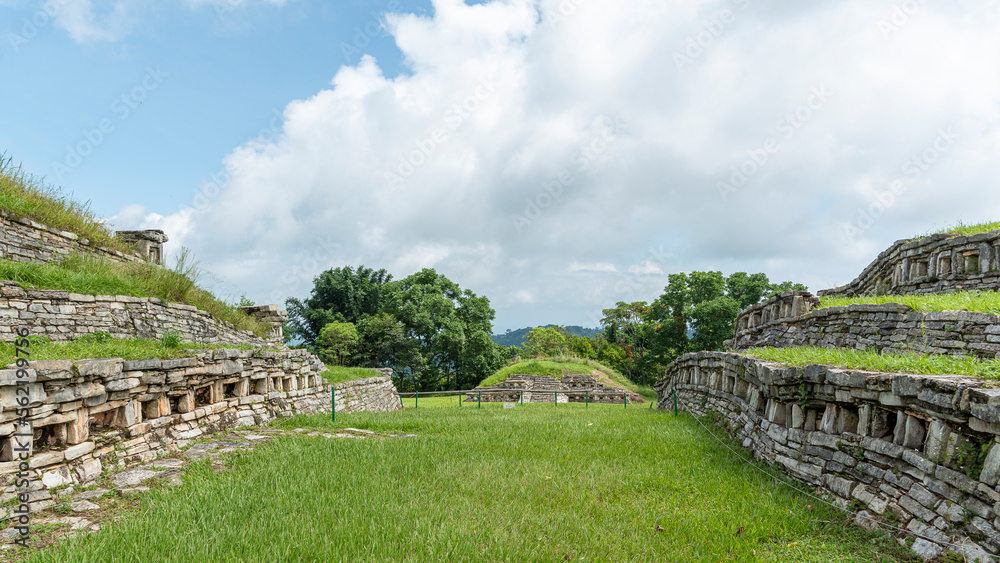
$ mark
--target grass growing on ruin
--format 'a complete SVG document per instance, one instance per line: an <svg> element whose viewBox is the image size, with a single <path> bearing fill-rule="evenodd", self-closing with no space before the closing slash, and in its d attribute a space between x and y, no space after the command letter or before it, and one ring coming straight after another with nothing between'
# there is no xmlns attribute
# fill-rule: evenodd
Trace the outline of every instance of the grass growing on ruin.
<svg viewBox="0 0 1000 563"><path fill-rule="evenodd" d="M905 373L929 375L962 375L994 380L1000 379L1000 360L982 360L970 357L933 354L879 352L867 350L839 349L812 347L792 347L788 348L758 348L747 350L744 354L764 360L791 366L801 366L817 364L837 366L852 369L892 373Z"/></svg>
<svg viewBox="0 0 1000 563"><path fill-rule="evenodd" d="M989 222L967 225L959 221L956 225L930 234L943 233L958 236L966 236L1000 230L1000 221L994 222ZM925 237L916 237L920 239Z"/></svg>
<svg viewBox="0 0 1000 563"><path fill-rule="evenodd" d="M821 307L825 308L847 306L854 304L877 304L898 303L908 306L917 311L927 312L964 310L968 311L1000 314L1000 293L989 291L963 291L953 293L925 295L888 295L855 297L844 297L826 296L820 297Z"/></svg>
<svg viewBox="0 0 1000 563"><path fill-rule="evenodd" d="M74 233L99 245L130 253L135 251L129 245L113 237L111 230L96 217L87 203L82 203L75 201L55 187L44 184L41 180L28 174L19 166L13 166L12 158L0 154L0 208L19 216L32 219L49 227Z"/></svg>
<svg viewBox="0 0 1000 563"><path fill-rule="evenodd" d="M231 344L221 345L213 345L201 343L181 342L175 347L165 345L161 340L143 339L115 339L104 333L95 333L70 342L52 342L45 338L31 337L30 355L29 360L53 360L60 359L75 360L95 358L119 358L127 360L163 359L194 356L199 350L214 349L253 349L249 346L239 346ZM0 366L5 366L16 362L14 343L0 342Z"/></svg>
<svg viewBox="0 0 1000 563"><path fill-rule="evenodd" d="M238 329L250 331L264 337L269 330L268 326L238 310L236 306L220 300L209 292L197 286L197 264L191 262L187 255L182 253L173 269L162 267L146 262L121 263L86 254L73 254L58 264L43 264L16 262L0 259L0 279L14 281L25 287L40 289L54 289L83 294L102 295L120 295L136 297L153 297L165 301L191 305Z"/></svg>
<svg viewBox="0 0 1000 563"><path fill-rule="evenodd" d="M692 419L640 408L625 409L601 405L528 405L513 409L456 407L424 408L381 414L339 414L335 425L328 415L296 418L283 426L330 431L347 426L392 434L413 433L417 438L333 439L303 436L286 437L229 459L229 471L215 473L205 461L188 470L183 487L147 493L139 510L91 535L82 535L27 560L35 562L132 561L764 561L914 561L888 538L840 524L847 517L782 487L717 444Z"/></svg>
<svg viewBox="0 0 1000 563"><path fill-rule="evenodd" d="M598 361L572 356L552 356L554 357L535 358L518 361L502 368L492 375L483 380L479 385L483 387L494 385L507 380L511 375L520 374L546 375L558 380L564 375L573 374L590 374L595 370L600 371L613 383L625 389L639 394L648 399L655 398L655 393L650 386L638 386L622 374Z"/></svg>
<svg viewBox="0 0 1000 563"><path fill-rule="evenodd" d="M350 367L326 365L326 371L321 374L328 384L333 384L380 376L379 372L369 368Z"/></svg>

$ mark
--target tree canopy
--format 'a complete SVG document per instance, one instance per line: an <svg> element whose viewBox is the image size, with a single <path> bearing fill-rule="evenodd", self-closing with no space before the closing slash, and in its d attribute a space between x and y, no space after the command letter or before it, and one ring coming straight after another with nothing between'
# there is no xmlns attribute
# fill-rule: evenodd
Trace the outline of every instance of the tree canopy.
<svg viewBox="0 0 1000 563"><path fill-rule="evenodd" d="M508 348L494 344L490 338L495 312L490 306L489 300L459 286L433 269L425 269L395 282L385 270L374 271L363 266L354 271L350 266L329 270L317 276L311 296L303 301L288 299L290 332L325 360L334 359L363 367L393 367L399 388L427 390L471 387L501 367L509 356ZM345 357L345 348L352 351Z"/></svg>

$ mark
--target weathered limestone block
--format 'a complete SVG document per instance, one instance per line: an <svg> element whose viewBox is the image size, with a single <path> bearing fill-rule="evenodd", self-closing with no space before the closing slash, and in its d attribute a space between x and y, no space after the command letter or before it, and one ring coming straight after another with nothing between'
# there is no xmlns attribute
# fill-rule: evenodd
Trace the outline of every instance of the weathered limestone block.
<svg viewBox="0 0 1000 563"><path fill-rule="evenodd" d="M66 425L66 440L68 444L73 445L85 442L89 439L89 430L90 420L89 411L86 407L82 407L76 410L76 419Z"/></svg>
<svg viewBox="0 0 1000 563"><path fill-rule="evenodd" d="M31 383L24 386L20 386L12 385L0 387L0 406L4 411L16 409L20 407L37 407L46 401L46 395L42 383ZM18 400L27 398L27 405L21 405ZM27 389L27 395L22 391L18 394L18 389Z"/></svg>

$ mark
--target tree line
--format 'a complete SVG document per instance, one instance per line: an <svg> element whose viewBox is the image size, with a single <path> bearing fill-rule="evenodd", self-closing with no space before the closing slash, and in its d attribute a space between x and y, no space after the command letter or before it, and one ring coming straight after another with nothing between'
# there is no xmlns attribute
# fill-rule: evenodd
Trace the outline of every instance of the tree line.
<svg viewBox="0 0 1000 563"><path fill-rule="evenodd" d="M561 326L538 327L525 334L523 348L496 344L491 338L495 314L488 299L463 288L430 268L396 281L386 270L346 267L330 269L317 276L309 298L286 300L289 317L285 332L288 344L307 347L329 365L393 368L396 386L402 391L472 388L516 356L575 356L597 360L621 372L634 382L645 385L653 383L666 365L685 352L722 349L724 341L733 337L736 316L742 309L780 292L795 289L806 290L804 285L788 282L773 285L765 274L736 273L726 277L717 271L670 274L662 295L652 302L621 302L603 311L601 332L592 337L574 335Z"/></svg>

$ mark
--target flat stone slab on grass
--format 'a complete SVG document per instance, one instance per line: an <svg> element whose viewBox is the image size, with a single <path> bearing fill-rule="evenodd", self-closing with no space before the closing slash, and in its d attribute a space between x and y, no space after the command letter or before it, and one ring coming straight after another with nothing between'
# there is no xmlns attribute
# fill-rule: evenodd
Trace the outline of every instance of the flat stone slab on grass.
<svg viewBox="0 0 1000 563"><path fill-rule="evenodd" d="M159 472L154 471L140 467L124 471L111 477L111 481L116 487L120 489L129 487L133 487L143 482L158 476Z"/></svg>
<svg viewBox="0 0 1000 563"><path fill-rule="evenodd" d="M84 491L73 496L77 500L87 500L98 499L104 496L110 492L109 490L105 489L94 489L96 490Z"/></svg>
<svg viewBox="0 0 1000 563"><path fill-rule="evenodd" d="M182 466L186 463L184 460L173 458L163 458L146 464L142 467L153 469L174 469Z"/></svg>
<svg viewBox="0 0 1000 563"><path fill-rule="evenodd" d="M100 509L100 506L87 500L80 500L70 503L69 508L74 512L85 512Z"/></svg>

